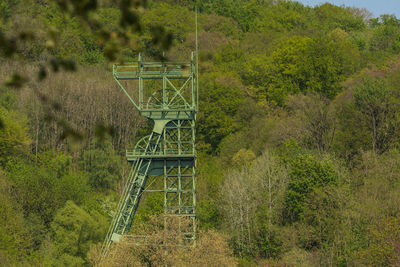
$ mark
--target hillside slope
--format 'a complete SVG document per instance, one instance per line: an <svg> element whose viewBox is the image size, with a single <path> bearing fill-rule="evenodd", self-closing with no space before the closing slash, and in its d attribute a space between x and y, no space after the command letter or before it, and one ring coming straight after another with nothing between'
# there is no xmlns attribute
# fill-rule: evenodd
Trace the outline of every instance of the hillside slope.
<svg viewBox="0 0 400 267"><path fill-rule="evenodd" d="M129 170L123 153L151 128L119 90L111 75L111 63L125 60L133 61L140 51L146 60L160 59L179 60L187 59L195 48L194 1L199 7L200 109L197 122L198 174L198 216L200 231L199 246L190 250L158 250L152 246L130 250L124 247L104 264L183 265L188 263L202 265L212 264L210 257L219 258L221 265L356 266L396 266L400 264L400 194L400 154L399 150L400 106L400 20L387 14L374 19L366 10L323 4L312 9L295 1L251 0L180 1L176 0L130 1L67 1L4 0L0 4L0 81L0 264L7 266L85 266L93 264ZM154 217L163 212L162 202L156 197L143 198L132 232L148 229L157 243L162 234Z"/></svg>

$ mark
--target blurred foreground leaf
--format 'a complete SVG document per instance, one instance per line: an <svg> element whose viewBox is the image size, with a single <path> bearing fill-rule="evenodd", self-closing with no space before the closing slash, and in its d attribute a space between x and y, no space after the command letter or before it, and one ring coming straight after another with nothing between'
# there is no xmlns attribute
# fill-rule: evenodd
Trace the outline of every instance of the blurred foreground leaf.
<svg viewBox="0 0 400 267"><path fill-rule="evenodd" d="M27 79L20 75L21 74L15 73L10 76L10 77L5 80L4 85L9 86L7 87L21 88L27 81Z"/></svg>

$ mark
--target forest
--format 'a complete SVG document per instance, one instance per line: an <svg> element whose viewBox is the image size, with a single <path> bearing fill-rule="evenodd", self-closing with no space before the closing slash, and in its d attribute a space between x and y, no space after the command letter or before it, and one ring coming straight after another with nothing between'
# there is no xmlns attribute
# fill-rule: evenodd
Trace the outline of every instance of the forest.
<svg viewBox="0 0 400 267"><path fill-rule="evenodd" d="M400 266L400 19L387 13L375 18L368 10L325 3L312 7L288 0L1 0L0 8L0 266L189 266ZM118 245L104 261L98 263L98 254L130 169L124 153L151 130L151 126L135 109L112 78L112 65L117 62L135 61L140 51L146 60L186 61L195 49L195 5L198 10L199 76L200 101L196 124L197 170L197 203L198 239L196 247L156 246L160 240L177 238L176 229L162 230L163 205L159 198L150 195L142 200L131 231L137 233L150 232L151 244L143 246Z"/></svg>

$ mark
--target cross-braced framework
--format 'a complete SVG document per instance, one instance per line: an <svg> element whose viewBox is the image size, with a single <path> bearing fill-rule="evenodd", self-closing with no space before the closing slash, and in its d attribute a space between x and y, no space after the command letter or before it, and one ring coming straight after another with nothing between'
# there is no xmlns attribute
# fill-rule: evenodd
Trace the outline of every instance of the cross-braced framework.
<svg viewBox="0 0 400 267"><path fill-rule="evenodd" d="M198 94L195 59L193 52L191 60L186 62L143 62L140 54L137 62L129 64L113 65L113 75L118 85L141 114L149 119L153 126L151 134L139 140L134 149L126 151L127 160L132 164L130 173L102 248L102 257L106 255L113 242L118 242L122 236L128 234L130 229L141 198L144 193L164 193L164 210L166 215L189 219L191 225L183 230L186 241L191 243L195 238L196 226L195 222L196 210L196 196L195 192L196 184L195 117L198 110Z"/></svg>

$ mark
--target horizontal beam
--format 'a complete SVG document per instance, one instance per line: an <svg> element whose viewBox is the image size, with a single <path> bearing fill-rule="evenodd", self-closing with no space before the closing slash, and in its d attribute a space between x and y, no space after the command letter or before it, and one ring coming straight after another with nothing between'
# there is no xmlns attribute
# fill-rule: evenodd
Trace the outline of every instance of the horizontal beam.
<svg viewBox="0 0 400 267"><path fill-rule="evenodd" d="M181 190L173 189L175 190L171 189L167 190L161 189L149 189L147 190L143 190L143 192L154 193L159 192L176 193L191 193L195 191L193 190ZM187 207L189 206L184 206Z"/></svg>
<svg viewBox="0 0 400 267"><path fill-rule="evenodd" d="M191 61L173 62L168 61L160 62L142 61L137 61L133 62L127 62L123 64L116 64L117 67L132 66L136 66L139 64L143 65L144 66L148 66L163 65L163 64L167 66L176 66L176 65L180 66L185 65L189 65L189 67L192 63Z"/></svg>
<svg viewBox="0 0 400 267"><path fill-rule="evenodd" d="M182 155L158 155L160 156L152 155L126 155L128 161L135 161L139 159L177 159L175 160L184 159L192 158L195 159L196 157L197 156L192 154L190 155L186 155L180 154Z"/></svg>
<svg viewBox="0 0 400 267"><path fill-rule="evenodd" d="M134 76L134 75L126 77L122 76L115 75L114 77L119 80L132 80L145 79L143 80L152 79L152 80L155 79L156 80L163 79L163 77L158 75L140 75ZM189 75L165 75L165 77L166 77L173 80L183 79L181 80L187 79L192 77Z"/></svg>

